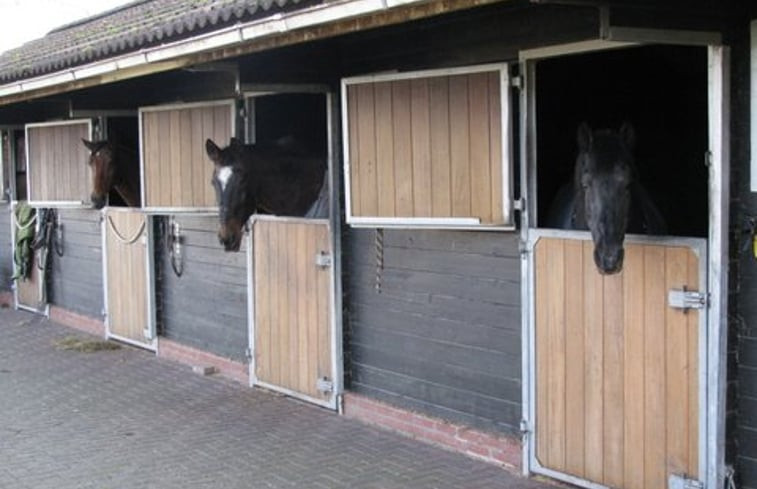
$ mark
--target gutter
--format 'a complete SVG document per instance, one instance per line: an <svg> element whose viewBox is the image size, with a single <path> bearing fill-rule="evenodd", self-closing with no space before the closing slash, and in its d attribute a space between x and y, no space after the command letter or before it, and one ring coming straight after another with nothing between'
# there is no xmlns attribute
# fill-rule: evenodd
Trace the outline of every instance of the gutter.
<svg viewBox="0 0 757 489"><path fill-rule="evenodd" d="M423 15L409 15L410 19L494 2L490 0L339 0L293 12L281 13L198 36L94 62L89 64L7 84L0 86L0 106L20 101L75 89L187 66L198 62L192 57L198 54L238 47L257 40L366 16L384 13L406 7L410 9L426 6ZM324 36L313 35L309 40ZM392 23L397 23L398 19L389 19Z"/></svg>

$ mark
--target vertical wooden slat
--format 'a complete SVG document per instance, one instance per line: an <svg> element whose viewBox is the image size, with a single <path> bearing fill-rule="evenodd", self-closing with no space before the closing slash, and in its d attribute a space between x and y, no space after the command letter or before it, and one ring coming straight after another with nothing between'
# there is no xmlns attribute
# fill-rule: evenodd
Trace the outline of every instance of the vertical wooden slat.
<svg viewBox="0 0 757 489"><path fill-rule="evenodd" d="M565 468L567 472L580 477L584 474L585 435L584 372L585 345L583 283L583 249L581 241L573 240L565 240L565 275L566 285L565 289L566 327L565 345L566 355L565 371L566 377L566 393L565 397L566 411L566 420L565 424L566 436Z"/></svg>
<svg viewBox="0 0 757 489"><path fill-rule="evenodd" d="M470 124L469 149L471 196L471 214L475 217L479 217L481 222L488 223L492 222L491 182L492 178L490 171L490 149L489 100L488 79L485 73L468 75L469 120Z"/></svg>
<svg viewBox="0 0 757 489"><path fill-rule="evenodd" d="M317 374L317 378L327 378L333 382L334 380L332 373L331 362L331 347L330 308L330 272L328 268L315 269L316 277L315 286L317 297L319 341L319 366ZM316 252L325 251L329 251L328 227L325 225L312 225L312 231L316 238ZM328 395L324 393L317 393L322 399Z"/></svg>
<svg viewBox="0 0 757 489"><path fill-rule="evenodd" d="M583 241L583 250L584 285L585 335L585 403L586 407L585 440L585 456L586 478L598 481L603 481L604 463L604 439L603 435L604 415L604 383L603 379L604 365L604 336L603 319L604 313L602 276L597 272L593 257L593 244L589 241Z"/></svg>
<svg viewBox="0 0 757 489"><path fill-rule="evenodd" d="M378 214L382 216L395 217L395 183L393 159L394 148L392 122L392 91L390 82L376 83L375 88L376 149Z"/></svg>
<svg viewBox="0 0 757 489"><path fill-rule="evenodd" d="M280 278L279 285L280 302L277 318L277 325L279 332L278 356L280 372L279 384L288 389L291 385L291 366L289 362L289 351L291 331L290 313L293 307L291 289L293 282L292 278L289 274L290 250L288 235L289 225L283 225L275 226L277 234L277 254L279 258L278 273Z"/></svg>
<svg viewBox="0 0 757 489"><path fill-rule="evenodd" d="M411 118L410 105L411 92L409 81L397 81L392 83L392 119L394 150L395 200L396 198L395 209L396 215L400 217L412 216L414 208L412 158Z"/></svg>
<svg viewBox="0 0 757 489"><path fill-rule="evenodd" d="M359 196L361 212L366 215L377 215L378 209L376 159L376 146L375 109L373 85L367 84L357 86L358 103L361 109L358 114L358 131L360 136L358 151L360 163L359 170L360 187L361 191Z"/></svg>
<svg viewBox="0 0 757 489"><path fill-rule="evenodd" d="M417 217L428 217L432 215L432 207L431 184L432 178L430 136L429 101L429 88L427 79L413 79L411 83L411 95L410 99L411 117L412 168L413 174L413 215Z"/></svg>
<svg viewBox="0 0 757 489"><path fill-rule="evenodd" d="M298 250L295 257L296 262L297 276L305 280L298 281L298 292L297 296L298 304L298 308L297 325L299 374L298 387L298 391L308 393L312 383L312 377L308 374L312 371L310 356L309 358L308 330L309 312L306 298L311 294L311 290L308 286L307 277L308 269L312 264L307 255L307 229L303 226L298 226L295 235L296 250Z"/></svg>
<svg viewBox="0 0 757 489"><path fill-rule="evenodd" d="M624 418L624 372L623 361L624 357L623 316L624 311L623 302L623 283L621 274L612 274L604 277L604 373L604 414L603 418L604 444L604 483L612 487L622 487L624 472L623 464L624 456L623 452L624 442L623 438Z"/></svg>
<svg viewBox="0 0 757 489"><path fill-rule="evenodd" d="M696 477L699 473L699 441L700 437L698 420L700 415L699 410L699 371L700 365L699 361L700 321L704 311L699 311L695 314L692 310L687 316L688 320L686 327L688 334L687 338L688 362L688 376L687 381L689 386L688 407L690 424L689 432L688 474ZM701 291L699 272L699 258L689 249L688 256L688 265L687 269L689 286L693 289Z"/></svg>
<svg viewBox="0 0 757 489"><path fill-rule="evenodd" d="M490 170L491 178L490 182L491 194L491 218L493 223L502 223L504 219L503 198L503 185L509 185L511 182L502 182L503 163L502 158L502 129L503 125L500 86L500 76L498 72L488 74L489 109L490 145L489 153L490 157Z"/></svg>
<svg viewBox="0 0 757 489"><path fill-rule="evenodd" d="M309 287L314 292L306 295L305 300L309 320L307 325L308 349L308 355L309 361L307 377L307 388L305 392L314 397L318 395L315 384L318 373L320 359L319 342L319 316L317 294L315 290L317 286L317 275L318 271L314 266L306 267L305 279ZM306 240L305 250L312 251L315 247L315 239L313 234L305 228Z"/></svg>
<svg viewBox="0 0 757 489"><path fill-rule="evenodd" d="M359 150L360 143L360 134L358 124L358 115L360 111L359 100L357 96L357 86L353 85L347 88L349 125L348 129L349 145L350 171L350 203L352 215L359 216L363 215L360 203L361 190L360 181L361 166Z"/></svg>
<svg viewBox="0 0 757 489"><path fill-rule="evenodd" d="M665 334L666 294L665 285L664 248L650 245L646 250L644 268L645 282L644 335L645 357L644 388L645 410L645 435L644 439L645 453L645 487L664 487L667 479L665 471L666 432L665 385Z"/></svg>
<svg viewBox="0 0 757 489"><path fill-rule="evenodd" d="M549 325L547 313L550 301L548 290L549 274L547 259L548 247L546 238L542 238L536 243L534 251L535 272L535 313L536 329L535 333L536 351L536 421L537 425L536 438L537 458L543 466L550 467L549 450L549 433L550 429L547 408L547 401L549 397L549 392L547 380L550 364L549 357L547 353Z"/></svg>
<svg viewBox="0 0 757 489"><path fill-rule="evenodd" d="M191 141L183 141L180 129L180 118L181 110L172 110L168 112L169 116L169 138L164 144L169 144L170 158L170 162L166 167L169 171L169 177L165 184L168 192L170 189L169 206L174 207L180 206L181 200L181 187L182 183L181 178L181 146L187 144L191 144Z"/></svg>
<svg viewBox="0 0 757 489"><path fill-rule="evenodd" d="M220 138L214 137L214 130L215 126L214 115L212 110L198 108L196 110L200 113L201 121L201 140L203 145L206 138L210 138L214 140L218 146L222 148L229 144L229 139L224 140ZM206 199L207 195L212 193L212 187L210 190L206 188L206 184L201 186L202 192L196 196L197 205L201 205ZM205 182L209 182L209 178L207 178Z"/></svg>
<svg viewBox="0 0 757 489"><path fill-rule="evenodd" d="M204 135L202 122L203 118L201 111L195 110L189 111L191 140L200 147L196 149L194 147L189 151L191 167L197 171L192 173L191 191L192 195L190 201L192 206L199 206L205 196L206 186L212 187L210 183L212 172L212 163L207 156L205 149L205 144L208 137ZM223 146L226 142L213 140L215 144Z"/></svg>
<svg viewBox="0 0 757 489"><path fill-rule="evenodd" d="M565 377L566 361L565 340L565 255L563 242L558 240L548 240L547 260L550 277L548 289L549 297L553 298L547 308L548 327L547 351L550 358L548 380L549 397L547 407L547 414L549 418L549 458L551 466L558 470L565 470L565 422L566 418L565 407L566 392Z"/></svg>
<svg viewBox="0 0 757 489"><path fill-rule="evenodd" d="M202 158L198 157L193 158L193 154L201 155L200 149L204 150L204 140L197 140L192 138L192 110L181 110L179 120L179 131L183 143L180 145L178 158L180 162L180 187L179 200L184 205L194 205L193 200L193 195L194 181L198 179L199 175L196 175L195 166L201 166L208 174L209 165L202 165Z"/></svg>
<svg viewBox="0 0 757 489"><path fill-rule="evenodd" d="M432 212L433 217L445 217L451 215L451 197L450 156L449 86L448 77L437 77L429 80L430 139L432 168L431 176Z"/></svg>
<svg viewBox="0 0 757 489"><path fill-rule="evenodd" d="M665 365L666 399L666 457L667 473L687 474L689 452L688 445L689 398L688 393L688 360L687 313L682 310L666 307L665 339L666 353ZM687 249L670 247L666 249L665 257L666 289L678 289L689 288L687 268L688 264Z"/></svg>
<svg viewBox="0 0 757 489"><path fill-rule="evenodd" d="M627 245L625 252L623 276L624 283L623 287L624 315L623 320L625 344L623 365L624 373L624 450L624 484L629 489L642 489L644 485L644 320L644 248L639 245Z"/></svg>
<svg viewBox="0 0 757 489"><path fill-rule="evenodd" d="M254 256L253 276L254 280L254 309L255 361L255 373L257 378L266 380L269 376L270 354L270 318L271 300L270 295L272 283L268 278L270 274L267 256L269 236L262 227L264 223L259 221L254 224L253 231L254 246L253 250Z"/></svg>
<svg viewBox="0 0 757 489"><path fill-rule="evenodd" d="M171 191L171 150L170 111L159 111L157 115L158 140L159 152L157 167L158 184L154 202L155 206L172 206Z"/></svg>
<svg viewBox="0 0 757 489"><path fill-rule="evenodd" d="M469 217L471 213L471 180L469 144L470 130L468 103L468 81L466 76L452 76L449 81L450 85L450 140L452 189L452 217Z"/></svg>

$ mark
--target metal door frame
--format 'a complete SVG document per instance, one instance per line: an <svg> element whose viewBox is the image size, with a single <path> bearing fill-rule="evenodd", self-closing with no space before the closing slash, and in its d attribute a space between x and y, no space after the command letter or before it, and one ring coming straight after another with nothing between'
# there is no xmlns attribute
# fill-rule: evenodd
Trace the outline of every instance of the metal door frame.
<svg viewBox="0 0 757 489"><path fill-rule="evenodd" d="M706 269L708 302L707 312L706 345L702 360L708 371L703 389L706 393L706 410L705 429L699 436L707 441L703 450L704 463L700 465L701 479L705 489L717 489L725 479L725 424L726 402L728 275L729 180L730 168L729 139L730 104L729 86L730 49L722 44L719 33L646 29L616 28L604 26L601 39L520 52L520 71L522 78L520 98L520 130L521 192L526 204L521 209L521 237L523 249L521 267L522 319L522 383L523 415L522 424L523 442L523 473L527 475L538 470L532 452L533 399L531 389L535 376L532 366L531 338L533 334L532 313L532 281L528 248L532 234L541 232L532 227L530 215L536 213L536 118L535 61L547 57L652 43L701 46L707 49L708 107L709 228L707 239ZM570 476L554 474L555 478L570 480ZM592 483L586 487L602 487Z"/></svg>
<svg viewBox="0 0 757 489"><path fill-rule="evenodd" d="M269 216L254 214L247 223L246 238L248 242L247 247L248 337L249 381L251 386L260 385L286 394L342 413L344 385L343 376L343 352L342 341L343 333L342 310L341 252L340 185L337 157L341 143L339 121L335 114L339 114L339 97L330 91L327 86L313 85L244 85L248 89L245 98L278 94L299 94L303 93L322 94L326 104L327 156L327 178L329 185L329 215L327 219L319 219ZM327 224L331 256L329 302L333 390L329 400L317 399L279 387L258 382L255 372L255 315L254 292L254 242L252 231L254 224L257 220L266 220L300 222L321 222Z"/></svg>
<svg viewBox="0 0 757 489"><path fill-rule="evenodd" d="M157 335L155 297L154 248L153 216L146 213L143 209L131 207L106 207L101 210L101 230L103 285L103 295L105 332L106 338L112 338L131 345L157 352L158 339ZM145 342L141 342L115 334L111 332L108 293L108 257L107 236L108 230L107 215L108 211L115 212L140 212L145 220L145 228L142 232L143 236L139 240L146 239L145 251L147 256L145 261L146 273L146 300L147 326L145 330Z"/></svg>

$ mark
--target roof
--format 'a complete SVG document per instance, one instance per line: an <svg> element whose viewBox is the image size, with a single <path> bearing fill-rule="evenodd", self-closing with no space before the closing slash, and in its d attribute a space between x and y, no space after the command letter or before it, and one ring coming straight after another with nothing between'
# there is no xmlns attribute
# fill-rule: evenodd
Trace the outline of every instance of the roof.
<svg viewBox="0 0 757 489"><path fill-rule="evenodd" d="M139 50L143 48L168 43L243 22L265 17L277 12L293 10L319 2L312 0L138 0L115 9L57 28L41 38L0 54L0 84L34 77Z"/></svg>

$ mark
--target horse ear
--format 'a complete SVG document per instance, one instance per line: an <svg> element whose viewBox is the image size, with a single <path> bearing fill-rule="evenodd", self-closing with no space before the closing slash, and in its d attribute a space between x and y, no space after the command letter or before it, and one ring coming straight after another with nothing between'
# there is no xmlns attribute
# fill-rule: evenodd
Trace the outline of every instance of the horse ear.
<svg viewBox="0 0 757 489"><path fill-rule="evenodd" d="M219 147L210 139L206 139L206 151L208 156L214 164L219 164L221 159L221 154L220 156L221 151Z"/></svg>
<svg viewBox="0 0 757 489"><path fill-rule="evenodd" d="M586 122L582 122L578 127L577 136L577 141L579 149L581 152L587 151L590 149L593 143L593 138L592 131L590 127Z"/></svg>
<svg viewBox="0 0 757 489"><path fill-rule="evenodd" d="M85 146L88 150L92 152L96 151L97 147L97 143L90 141L88 141L82 138L82 141Z"/></svg>
<svg viewBox="0 0 757 489"><path fill-rule="evenodd" d="M624 122L621 126L619 132L620 137L627 149L631 150L635 147L636 141L636 137L635 130L632 124L628 122Z"/></svg>

